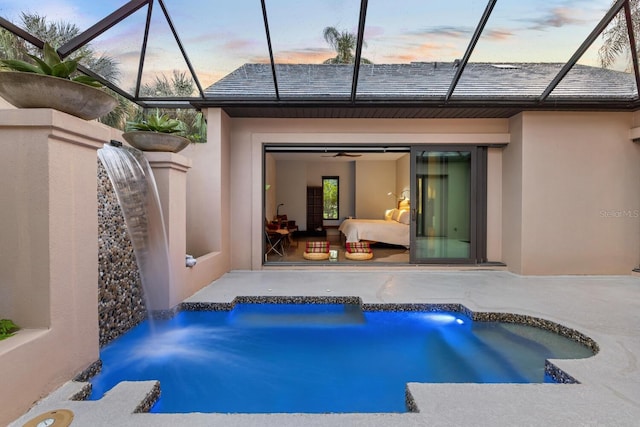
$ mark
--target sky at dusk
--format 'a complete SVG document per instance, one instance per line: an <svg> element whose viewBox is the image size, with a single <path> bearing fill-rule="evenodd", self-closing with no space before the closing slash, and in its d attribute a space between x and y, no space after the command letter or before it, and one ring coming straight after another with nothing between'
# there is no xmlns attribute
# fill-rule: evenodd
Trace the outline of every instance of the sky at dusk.
<svg viewBox="0 0 640 427"><path fill-rule="evenodd" d="M363 56L375 63L408 63L416 61L436 61L449 62L462 57L486 6L487 0L369 0L368 5ZM611 6L612 0L499 0L471 57L471 62L565 62L569 59ZM260 0L165 0L165 4L203 87L210 85L243 64L250 62L268 62L269 58ZM357 29L360 0L266 0L274 57L277 63L319 63L336 55L322 37L323 29L328 26L355 33ZM20 25L20 12L37 13L51 22L60 21L75 23L82 31L127 2L123 0L0 0L0 16ZM115 58L121 69L120 86L125 89L133 87L139 60L147 8L146 6L93 41L92 46L97 52ZM159 72L171 75L173 70L187 71L186 66L158 3L154 1L149 44L145 60L144 79L150 79ZM602 42L601 37L579 62L588 65L598 65L597 50ZM624 58L615 68L624 69L626 62Z"/></svg>

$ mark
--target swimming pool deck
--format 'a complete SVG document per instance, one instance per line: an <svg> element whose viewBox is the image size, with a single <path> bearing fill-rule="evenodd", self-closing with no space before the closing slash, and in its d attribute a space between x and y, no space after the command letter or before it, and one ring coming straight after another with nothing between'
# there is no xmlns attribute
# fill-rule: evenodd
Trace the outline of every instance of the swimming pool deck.
<svg viewBox="0 0 640 427"><path fill-rule="evenodd" d="M54 409L68 409L74 412L73 426L279 426L456 426L638 426L640 416L640 278L631 276L520 276L501 271L423 271L398 269L370 271L301 271L273 270L257 272L230 272L190 298L186 302L218 303L231 302L237 296L310 296L314 297L357 296L365 303L460 303L471 310L522 314L546 319L579 331L595 340L600 347L599 353L588 359L553 361L556 365L577 379L581 384L408 384L419 412L396 414L163 414L132 413L153 386L154 382L122 383L99 401L72 401L67 399L81 388L81 383L68 383L44 399L10 426L19 426L41 414Z"/></svg>

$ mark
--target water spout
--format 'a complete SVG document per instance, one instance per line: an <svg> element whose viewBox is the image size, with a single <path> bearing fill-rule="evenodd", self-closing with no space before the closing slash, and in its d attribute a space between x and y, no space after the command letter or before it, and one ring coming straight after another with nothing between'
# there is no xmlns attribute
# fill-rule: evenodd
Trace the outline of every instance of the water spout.
<svg viewBox="0 0 640 427"><path fill-rule="evenodd" d="M186 255L185 263L186 267L188 267L190 268L196 265L197 261L192 255Z"/></svg>
<svg viewBox="0 0 640 427"><path fill-rule="evenodd" d="M98 151L98 155L106 170L120 204L136 258L148 311L163 310L170 308L170 279L171 275L166 232L157 188L151 167L141 151L127 146L116 147L111 140L111 145L107 144Z"/></svg>

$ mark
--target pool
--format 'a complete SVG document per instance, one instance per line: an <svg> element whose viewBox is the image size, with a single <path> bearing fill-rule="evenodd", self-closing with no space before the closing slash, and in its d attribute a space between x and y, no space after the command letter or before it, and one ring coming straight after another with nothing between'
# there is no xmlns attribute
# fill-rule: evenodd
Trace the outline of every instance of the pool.
<svg viewBox="0 0 640 427"><path fill-rule="evenodd" d="M405 391L407 382L464 383L540 383L553 381L545 373L545 359L590 357L594 352L584 345L549 331L522 324L474 321L463 313L451 311L364 311L356 304L236 304L232 311L181 311L171 319L142 323L101 350L102 372L93 378L91 399L98 399L120 381L160 380L161 396L150 412L167 413L206 412L247 413L407 412Z"/></svg>

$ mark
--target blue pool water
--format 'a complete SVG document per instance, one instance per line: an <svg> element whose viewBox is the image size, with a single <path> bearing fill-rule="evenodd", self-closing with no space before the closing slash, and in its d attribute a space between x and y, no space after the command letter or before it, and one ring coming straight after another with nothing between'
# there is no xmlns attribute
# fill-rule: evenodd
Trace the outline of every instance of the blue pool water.
<svg viewBox="0 0 640 427"><path fill-rule="evenodd" d="M92 379L93 391L90 399L98 399L120 381L160 380L161 396L151 412L177 413L196 412L252 413L291 412L321 413L330 412L406 412L405 387L407 382L433 382L518 383L545 382L544 363L547 358L575 358L592 356L592 352L584 346L550 332L527 326L492 322L473 322L462 314L450 312L363 312L356 305L324 305L238 304L231 312L181 312L169 320L155 321L152 329L148 322L144 322L101 350L102 372Z"/></svg>

